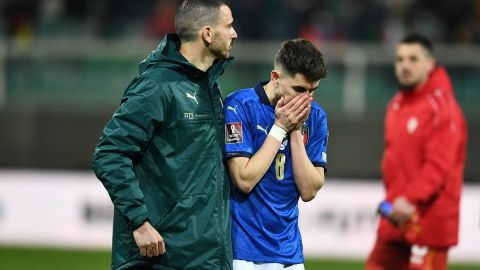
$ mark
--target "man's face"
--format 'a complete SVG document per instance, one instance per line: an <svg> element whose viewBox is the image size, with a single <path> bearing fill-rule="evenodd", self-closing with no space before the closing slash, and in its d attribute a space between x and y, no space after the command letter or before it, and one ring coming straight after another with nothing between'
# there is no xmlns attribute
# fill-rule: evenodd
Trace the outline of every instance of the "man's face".
<svg viewBox="0 0 480 270"><path fill-rule="evenodd" d="M395 68L396 76L401 88L405 90L413 90L424 84L427 81L429 74L433 68L434 64L434 60L424 48L419 44L411 43L413 44L406 43L398 44L396 55Z"/></svg>
<svg viewBox="0 0 480 270"><path fill-rule="evenodd" d="M209 47L211 52L218 58L225 58L229 57L232 46L234 41L237 37L237 34L233 27L233 19L231 11L229 7L224 4L220 9L220 13L218 23L214 26L213 31L212 42Z"/></svg>
<svg viewBox="0 0 480 270"><path fill-rule="evenodd" d="M302 74L298 73L292 76L284 72L279 73L277 95L280 97L284 97L286 102L290 101L295 97L301 95L313 95L314 92L319 85L319 80L313 82L309 82Z"/></svg>

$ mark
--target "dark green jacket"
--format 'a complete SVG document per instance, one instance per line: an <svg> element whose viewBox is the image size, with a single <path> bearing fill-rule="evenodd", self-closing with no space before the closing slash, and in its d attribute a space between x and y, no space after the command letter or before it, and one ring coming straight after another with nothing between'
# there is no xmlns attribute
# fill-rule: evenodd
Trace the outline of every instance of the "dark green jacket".
<svg viewBox="0 0 480 270"><path fill-rule="evenodd" d="M206 73L191 64L179 53L180 41L176 35L168 35L150 55L140 65L140 75L135 78L126 89L120 106L106 126L94 154L94 171L107 190L114 204L114 216L112 258L112 269L222 269L231 269L232 259L230 225L229 182L223 162L224 140L224 127L221 96L217 80L231 59L216 61ZM166 244L166 254L153 259L141 256L131 233L147 219L158 230Z"/></svg>

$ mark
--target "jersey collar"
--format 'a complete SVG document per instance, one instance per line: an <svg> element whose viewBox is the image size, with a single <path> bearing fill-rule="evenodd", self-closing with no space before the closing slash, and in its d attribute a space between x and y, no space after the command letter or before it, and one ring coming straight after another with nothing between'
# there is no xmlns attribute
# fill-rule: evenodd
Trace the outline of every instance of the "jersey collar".
<svg viewBox="0 0 480 270"><path fill-rule="evenodd" d="M255 91L261 102L261 103L272 106L270 103L270 102L264 89L264 85L265 85L270 81L261 81L254 87Z"/></svg>

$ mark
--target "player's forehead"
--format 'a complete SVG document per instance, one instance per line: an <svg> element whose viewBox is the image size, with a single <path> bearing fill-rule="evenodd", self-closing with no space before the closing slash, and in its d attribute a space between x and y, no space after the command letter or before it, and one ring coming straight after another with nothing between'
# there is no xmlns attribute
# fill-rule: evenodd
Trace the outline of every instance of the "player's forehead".
<svg viewBox="0 0 480 270"><path fill-rule="evenodd" d="M319 85L320 80L312 81L307 80L307 79L303 74L299 73L298 73L294 75L287 75L286 78L287 76L286 80L289 85L293 87L296 86L308 89L308 90L317 88Z"/></svg>
<svg viewBox="0 0 480 270"><path fill-rule="evenodd" d="M397 57L405 57L414 56L421 57L425 57L427 56L427 52L426 51L420 44L416 43L401 43L397 46L396 53Z"/></svg>
<svg viewBox="0 0 480 270"><path fill-rule="evenodd" d="M233 22L233 18L232 13L230 9L227 5L222 5L220 8L220 19L221 23L232 24Z"/></svg>

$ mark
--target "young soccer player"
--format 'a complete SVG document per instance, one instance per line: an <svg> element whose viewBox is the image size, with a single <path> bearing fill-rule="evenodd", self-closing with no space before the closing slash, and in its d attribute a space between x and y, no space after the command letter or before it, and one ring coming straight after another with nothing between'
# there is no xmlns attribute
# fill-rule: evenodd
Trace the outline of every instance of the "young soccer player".
<svg viewBox="0 0 480 270"><path fill-rule="evenodd" d="M241 270L266 269L304 269L304 262L301 235L298 226L298 201L300 196L304 201L312 200L324 183L324 174L327 163L326 154L328 132L326 114L318 104L312 101L312 97L322 78L326 75L322 54L311 42L301 39L285 41L277 53L269 81L258 83L255 87L236 91L226 98L224 107L226 131L226 156L233 186L232 195L232 225L234 260L234 269Z"/></svg>

